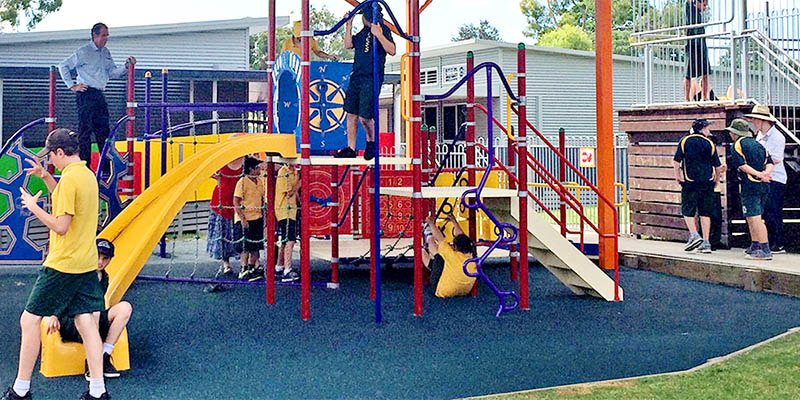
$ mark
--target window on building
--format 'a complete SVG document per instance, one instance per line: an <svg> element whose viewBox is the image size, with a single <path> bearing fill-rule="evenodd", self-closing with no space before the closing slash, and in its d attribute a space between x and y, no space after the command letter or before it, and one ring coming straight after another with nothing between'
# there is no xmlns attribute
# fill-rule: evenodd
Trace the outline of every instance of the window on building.
<svg viewBox="0 0 800 400"><path fill-rule="evenodd" d="M423 107L422 109L423 123L424 125L436 127L437 125L437 107Z"/></svg>
<svg viewBox="0 0 800 400"><path fill-rule="evenodd" d="M448 105L443 108L443 119L442 130L439 134L439 139L449 142L455 138L459 128L466 120L466 104L459 104L457 105Z"/></svg>
<svg viewBox="0 0 800 400"><path fill-rule="evenodd" d="M429 85L434 85L438 83L438 68L429 68L420 71L420 85L424 86Z"/></svg>

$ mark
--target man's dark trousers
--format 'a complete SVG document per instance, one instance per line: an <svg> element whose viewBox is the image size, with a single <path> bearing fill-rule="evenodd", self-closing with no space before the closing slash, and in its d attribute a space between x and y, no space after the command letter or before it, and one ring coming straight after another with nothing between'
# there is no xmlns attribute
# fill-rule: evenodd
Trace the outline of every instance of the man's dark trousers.
<svg viewBox="0 0 800 400"><path fill-rule="evenodd" d="M784 201L785 184L779 182L771 181L769 184L769 196L763 213L763 217L768 233L769 243L772 248L780 247L784 245L783 224L783 214L782 212Z"/></svg>
<svg viewBox="0 0 800 400"><path fill-rule="evenodd" d="M94 133L96 143L98 147L98 151L102 151L105 142L109 135L109 116L107 104L102 91L94 88L87 88L86 92L76 92L76 98L79 120L79 157L87 162L87 166L91 166L91 153L92 133Z"/></svg>

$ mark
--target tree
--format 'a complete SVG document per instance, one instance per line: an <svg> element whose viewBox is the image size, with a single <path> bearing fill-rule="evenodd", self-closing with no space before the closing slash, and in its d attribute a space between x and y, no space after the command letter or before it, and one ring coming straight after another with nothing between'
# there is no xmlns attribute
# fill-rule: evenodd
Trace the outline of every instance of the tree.
<svg viewBox="0 0 800 400"><path fill-rule="evenodd" d="M594 19L595 7L595 0L545 0L545 4L540 3L539 0L520 0L520 9L527 19L528 24L523 34L528 37L539 39L549 32L560 30L562 31L548 39L548 45L556 43L569 44L574 46L585 47L585 37L576 31L571 28L561 28L567 25L577 28L585 32L592 42L595 34L595 23ZM612 0L612 30L613 52L617 54L630 54L630 39L633 22L634 11L630 0ZM590 46L589 51L594 47Z"/></svg>
<svg viewBox="0 0 800 400"><path fill-rule="evenodd" d="M474 24L463 24L458 30L457 35L450 37L453 42L471 39L475 39L499 41L501 40L498 30L489 23L488 20L481 20L477 26Z"/></svg>
<svg viewBox="0 0 800 400"><path fill-rule="evenodd" d="M353 59L353 51L344 49L344 26L336 32L330 35L314 37L322 50L329 54L339 55L341 59ZM250 61L251 69L258 70L266 69L268 38L268 32L264 32L250 36ZM310 30L327 30L334 26L340 19L334 16L324 5L319 11L312 6L310 10ZM276 56L285 40L290 40L292 36L292 28L289 26L276 29L276 37L275 50ZM317 56L312 54L312 59Z"/></svg>
<svg viewBox="0 0 800 400"><path fill-rule="evenodd" d="M22 21L21 15L24 15L27 22L26 27L31 30L38 23L48 14L56 11L62 6L62 0L0 0L0 28L4 25L9 25L13 28L17 28Z"/></svg>
<svg viewBox="0 0 800 400"><path fill-rule="evenodd" d="M590 51L593 49L593 41L587 32L580 28L570 24L562 24L559 28L549 31L541 36L537 42L537 45L548 47L554 47Z"/></svg>

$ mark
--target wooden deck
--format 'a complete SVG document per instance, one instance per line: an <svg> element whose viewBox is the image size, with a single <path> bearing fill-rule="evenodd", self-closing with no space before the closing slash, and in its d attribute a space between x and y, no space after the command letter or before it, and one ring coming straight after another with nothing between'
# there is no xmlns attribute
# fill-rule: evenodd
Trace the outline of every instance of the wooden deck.
<svg viewBox="0 0 800 400"><path fill-rule="evenodd" d="M627 238L620 238L620 264L627 267L653 271L690 279L720 284L756 291L763 291L800 297L800 254L775 254L772 261L749 260L744 258L743 249L717 250L710 254L705 254L683 251L683 243Z"/></svg>

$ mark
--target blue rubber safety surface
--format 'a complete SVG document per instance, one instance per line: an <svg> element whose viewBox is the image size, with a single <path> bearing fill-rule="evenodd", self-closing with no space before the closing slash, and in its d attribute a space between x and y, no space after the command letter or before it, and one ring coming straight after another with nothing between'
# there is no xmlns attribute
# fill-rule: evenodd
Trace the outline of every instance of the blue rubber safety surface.
<svg viewBox="0 0 800 400"><path fill-rule="evenodd" d="M686 369L753 344L800 325L800 300L784 296L751 292L625 268L620 273L627 301L618 304L575 296L543 268L531 268L531 311L516 310L495 319L496 297L483 288L478 298L437 299L425 288L425 315L414 318L410 268L402 266L383 272L384 324L374 324L374 303L368 298L369 274L364 268L342 268L340 290L312 288L311 321L300 321L300 288L279 287L276 306L266 306L264 287L241 286L210 294L204 293L202 285L136 281L124 298L133 304L134 314L129 329L133 369L106 384L114 399L177 398L181 399L278 398L282 399L339 398L438 399L480 395ZM0 340L0 385L11 385L15 376L19 346L19 316L35 278L33 272L0 273L0 326L4 327ZM35 399L76 399L87 387L83 377L42 379L37 369L32 382ZM487 266L487 271L502 289L510 286L507 266L497 263ZM188 276L194 265L171 265L173 276ZM314 280L326 280L325 265L315 262ZM211 276L216 265L202 266L197 275Z"/></svg>

